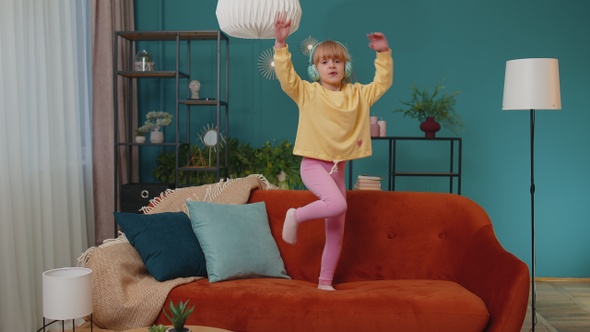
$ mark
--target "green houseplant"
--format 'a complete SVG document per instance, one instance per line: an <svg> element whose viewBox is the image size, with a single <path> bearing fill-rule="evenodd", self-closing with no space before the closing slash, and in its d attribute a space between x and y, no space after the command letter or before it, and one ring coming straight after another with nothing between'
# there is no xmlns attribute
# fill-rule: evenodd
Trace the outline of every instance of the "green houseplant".
<svg viewBox="0 0 590 332"><path fill-rule="evenodd" d="M190 329L185 328L184 326L187 319L193 311L195 307L194 304L191 308L187 309L188 300L185 302L179 302L178 305L174 305L172 301L170 301L169 309L170 313L169 315L165 310L164 313L165 317L172 323L173 327L166 330L169 332L190 332Z"/></svg>
<svg viewBox="0 0 590 332"><path fill-rule="evenodd" d="M408 117L418 119L422 124L433 121L440 124L458 135L459 129L464 130L464 124L459 114L455 112L456 96L462 91L456 91L449 93L444 91L445 87L442 82L438 82L431 93L427 88L420 89L415 85L413 85L411 95L409 101L400 101L405 107L394 110L394 112L402 113L404 117ZM421 124L421 129L426 132L426 137L433 137L435 132L440 128L440 126L429 136L429 131L424 130Z"/></svg>
<svg viewBox="0 0 590 332"><path fill-rule="evenodd" d="M272 183L278 187L283 181L288 188L295 189L304 187L299 172L301 157L293 155L293 144L285 140L273 143L266 141L262 147L252 147L246 143L240 143L237 138L228 138L226 145L221 149L229 149L228 173L231 178L245 177L251 174L262 174ZM155 167L152 174L157 181L164 183L175 183L175 176L176 158L174 152L163 151L157 158ZM192 185L199 185L216 182L216 172L209 172L179 171L179 177L182 183L186 182ZM182 163L197 153L200 147L193 145L181 145L179 153L179 159ZM225 163L225 151L221 150L220 155L222 159L221 165ZM212 164L216 162L216 154L212 154Z"/></svg>
<svg viewBox="0 0 590 332"><path fill-rule="evenodd" d="M279 187L293 189L302 187L303 183L300 176L299 169L302 157L293 155L293 144L286 140L272 143L268 140L260 147L252 147L248 144L239 144L236 139L235 145L235 149L230 151L229 166L231 177L243 177L252 174L263 174L270 182Z"/></svg>

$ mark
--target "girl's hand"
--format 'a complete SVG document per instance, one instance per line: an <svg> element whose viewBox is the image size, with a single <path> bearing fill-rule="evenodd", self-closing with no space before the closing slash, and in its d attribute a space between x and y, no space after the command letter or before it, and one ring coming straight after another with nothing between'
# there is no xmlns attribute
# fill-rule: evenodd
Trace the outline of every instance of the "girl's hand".
<svg viewBox="0 0 590 332"><path fill-rule="evenodd" d="M277 12L274 27L275 37L276 39L275 44L275 48L280 48L285 47L287 38L289 34L291 25L291 19L287 19L287 11Z"/></svg>
<svg viewBox="0 0 590 332"><path fill-rule="evenodd" d="M368 39L370 40L369 47L377 52L380 52L387 51L389 48L387 40L384 34L380 32L375 32L367 35Z"/></svg>

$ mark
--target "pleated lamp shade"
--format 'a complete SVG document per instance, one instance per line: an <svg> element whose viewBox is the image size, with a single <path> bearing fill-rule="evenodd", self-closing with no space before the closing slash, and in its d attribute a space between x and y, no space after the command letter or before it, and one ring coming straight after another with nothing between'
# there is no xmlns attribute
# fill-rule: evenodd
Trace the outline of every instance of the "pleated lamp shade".
<svg viewBox="0 0 590 332"><path fill-rule="evenodd" d="M287 11L287 18L292 20L290 34L294 32L298 29L302 12L299 0L218 0L216 14L219 24L221 30L233 37L251 39L274 39L274 24L277 13Z"/></svg>
<svg viewBox="0 0 590 332"><path fill-rule="evenodd" d="M510 60L506 62L504 89L502 108L504 110L561 110L561 104L558 60L549 58L530 58L524 59Z"/></svg>
<svg viewBox="0 0 590 332"><path fill-rule="evenodd" d="M75 267L66 267L47 271L42 274L43 306L43 317L56 320L67 320L79 318L87 316L92 313L92 270L87 268Z"/></svg>

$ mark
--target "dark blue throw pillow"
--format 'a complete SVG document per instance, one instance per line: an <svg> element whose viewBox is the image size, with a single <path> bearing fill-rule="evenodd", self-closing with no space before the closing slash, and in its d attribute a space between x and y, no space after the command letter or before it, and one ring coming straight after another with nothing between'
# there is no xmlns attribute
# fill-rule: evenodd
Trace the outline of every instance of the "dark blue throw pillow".
<svg viewBox="0 0 590 332"><path fill-rule="evenodd" d="M130 242L139 253L149 273L158 281L164 281L180 277L207 276L205 256L193 231L189 217L184 212L168 212L156 214L143 214L115 212L115 219Z"/></svg>

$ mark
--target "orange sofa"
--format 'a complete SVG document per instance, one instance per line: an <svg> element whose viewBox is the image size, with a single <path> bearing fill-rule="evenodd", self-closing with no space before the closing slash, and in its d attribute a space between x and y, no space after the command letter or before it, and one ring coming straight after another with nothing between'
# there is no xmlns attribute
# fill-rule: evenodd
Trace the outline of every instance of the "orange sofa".
<svg viewBox="0 0 590 332"><path fill-rule="evenodd" d="M271 230L291 279L257 278L209 283L206 278L173 288L165 303L189 300L196 305L196 310L188 319L187 324L219 327L234 331L412 331L465 332L474 331L501 332L520 331L526 313L530 278L527 266L515 256L504 250L496 238L489 218L482 208L467 198L453 194L369 191L349 191L344 246L334 282L335 292L321 291L316 288L324 239L324 223L320 220L306 222L299 227L298 243L292 247L281 240L283 219L288 208L302 206L316 198L309 191L273 190L254 190L249 202L265 201ZM161 312L155 323L169 324Z"/></svg>

